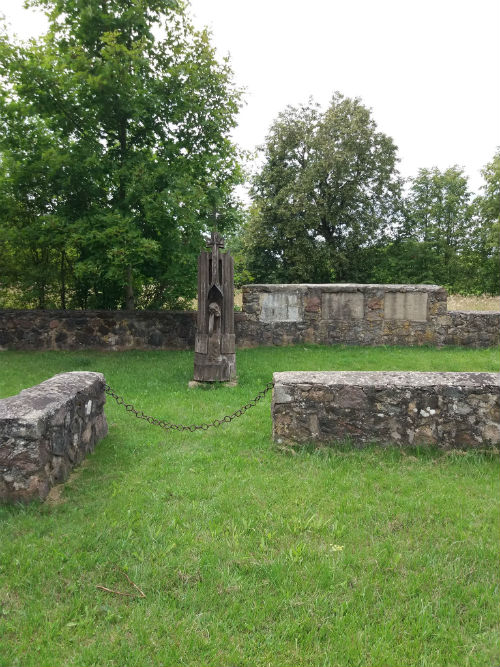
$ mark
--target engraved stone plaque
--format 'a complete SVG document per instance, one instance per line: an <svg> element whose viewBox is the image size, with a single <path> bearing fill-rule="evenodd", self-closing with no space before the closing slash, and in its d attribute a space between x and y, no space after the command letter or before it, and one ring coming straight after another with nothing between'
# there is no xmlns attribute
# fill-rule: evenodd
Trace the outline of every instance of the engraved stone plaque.
<svg viewBox="0 0 500 667"><path fill-rule="evenodd" d="M363 318L364 314L364 294L357 292L340 292L336 293L322 293L322 318L326 320L340 319L344 320L357 319Z"/></svg>
<svg viewBox="0 0 500 667"><path fill-rule="evenodd" d="M387 292L385 295L384 312L384 320L404 320L418 322L423 322L427 321L427 293L421 292Z"/></svg>
<svg viewBox="0 0 500 667"><path fill-rule="evenodd" d="M265 322L297 322L302 320L299 310L299 299L297 294L288 294L280 292L262 294L261 299L261 306L260 321Z"/></svg>

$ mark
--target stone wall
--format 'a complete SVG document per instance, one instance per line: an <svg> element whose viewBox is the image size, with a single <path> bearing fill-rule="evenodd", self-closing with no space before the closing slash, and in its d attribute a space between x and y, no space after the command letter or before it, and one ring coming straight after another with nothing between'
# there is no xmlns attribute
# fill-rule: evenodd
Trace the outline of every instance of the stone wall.
<svg viewBox="0 0 500 667"><path fill-rule="evenodd" d="M369 443L409 446L433 444L445 448L482 448L500 445L500 392L499 375L490 373L355 372L290 372L275 373L272 405L273 439L278 442L331 442L349 440L360 446Z"/></svg>
<svg viewBox="0 0 500 667"><path fill-rule="evenodd" d="M291 285L252 285L243 287L243 312L235 313L236 345L240 348L268 345L278 346L301 343L371 345L461 345L469 347L487 347L500 345L500 313L447 312L447 293L442 287L425 285L373 285L353 284ZM155 349L194 350L196 313L189 311L64 311L0 310L0 349L65 350L88 349Z"/></svg>
<svg viewBox="0 0 500 667"><path fill-rule="evenodd" d="M65 480L73 467L82 461L88 452L93 450L97 442L107 434L107 424L103 409L105 401L104 387L105 381L102 374L90 372L71 372L58 375L36 386L21 391L18 395L0 400L0 501L17 501L44 500L52 486Z"/></svg>
<svg viewBox="0 0 500 667"><path fill-rule="evenodd" d="M243 287L243 311L247 316L248 321L238 329L238 343L246 346L258 344L283 345L297 343L376 345L444 345L447 334L447 293L443 288L430 285L298 284L285 285L252 285Z"/></svg>
<svg viewBox="0 0 500 667"><path fill-rule="evenodd" d="M492 347L500 345L500 312L492 312L448 311L448 328L446 340L446 344L476 348Z"/></svg>
<svg viewBox="0 0 500 667"><path fill-rule="evenodd" d="M67 311L15 310L2 310L0 314L0 349L50 350L101 349L121 350L126 349L193 349L196 319L196 313L188 311Z"/></svg>

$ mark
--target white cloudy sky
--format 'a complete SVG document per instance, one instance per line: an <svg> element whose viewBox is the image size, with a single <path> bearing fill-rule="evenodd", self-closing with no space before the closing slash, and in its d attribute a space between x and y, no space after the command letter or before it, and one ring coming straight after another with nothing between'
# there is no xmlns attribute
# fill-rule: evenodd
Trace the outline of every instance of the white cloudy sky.
<svg viewBox="0 0 500 667"><path fill-rule="evenodd" d="M399 148L400 170L404 176L414 175L420 167L446 168L455 164L464 167L474 191L481 185L480 170L492 157L496 147L500 145L500 2L496 0L251 0L190 0L196 26L209 26L213 34L213 41L221 55L230 54L237 84L246 88L245 103L234 138L243 148L251 150L264 141L268 128L279 111L287 105L305 102L311 95L325 106L336 89L349 96L358 96L370 107L381 130L392 136ZM6 16L13 30L22 38L38 34L45 29L44 16L23 10L23 0L0 0L0 12Z"/></svg>

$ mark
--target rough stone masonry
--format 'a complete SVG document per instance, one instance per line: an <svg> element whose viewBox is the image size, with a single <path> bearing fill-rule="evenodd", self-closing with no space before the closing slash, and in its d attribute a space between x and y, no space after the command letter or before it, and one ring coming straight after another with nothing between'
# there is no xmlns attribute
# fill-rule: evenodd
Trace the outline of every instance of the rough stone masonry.
<svg viewBox="0 0 500 667"><path fill-rule="evenodd" d="M354 444L363 445L368 443L393 444L405 446L434 444L444 448L470 449L500 446L500 387L498 374L490 373L384 372L296 372L274 373L274 388L272 405L273 437L277 442L344 441L349 438Z"/></svg>
<svg viewBox="0 0 500 667"><path fill-rule="evenodd" d="M0 501L17 501L44 500L52 486L66 480L72 468L83 460L87 454L93 450L97 442L107 434L107 424L103 409L105 401L105 380L103 374L92 372L70 372L57 375L36 386L21 391L18 395L0 400Z"/></svg>
<svg viewBox="0 0 500 667"><path fill-rule="evenodd" d="M235 338L238 349L266 345L316 344L389 345L456 345L480 348L498 346L500 342L500 312L473 312L447 311L447 290L433 285L318 284L258 285L243 286L243 310L235 314ZM196 316L195 311L64 311L0 310L0 349L59 350L107 349L112 350L137 349L192 349L195 344Z"/></svg>

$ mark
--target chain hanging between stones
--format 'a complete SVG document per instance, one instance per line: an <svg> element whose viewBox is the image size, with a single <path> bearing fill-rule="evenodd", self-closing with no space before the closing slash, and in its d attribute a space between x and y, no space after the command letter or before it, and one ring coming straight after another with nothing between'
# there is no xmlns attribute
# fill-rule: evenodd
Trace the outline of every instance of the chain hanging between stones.
<svg viewBox="0 0 500 667"><path fill-rule="evenodd" d="M248 410L256 405L274 386L274 382L272 381L266 384L264 389L258 392L256 396L246 404L229 415L225 415L222 419L216 419L211 422L203 423L196 425L190 425L176 424L147 415L142 411L137 410L132 403L126 403L123 397L115 393L113 389L107 384L105 384L105 393L116 401L117 405L123 405L126 411L132 414L138 419L142 419L153 425L156 425L166 430L188 431L193 432L199 430L207 430L212 427L219 427L225 423L229 423L235 419L242 416Z"/></svg>

